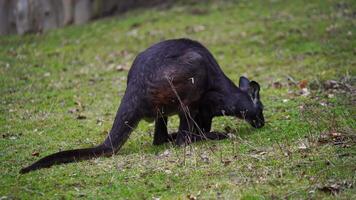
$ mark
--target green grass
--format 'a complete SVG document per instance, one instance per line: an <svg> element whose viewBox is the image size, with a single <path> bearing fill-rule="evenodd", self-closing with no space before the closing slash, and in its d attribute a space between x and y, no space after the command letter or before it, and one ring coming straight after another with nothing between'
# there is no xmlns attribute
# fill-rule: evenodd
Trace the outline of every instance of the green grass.
<svg viewBox="0 0 356 200"><path fill-rule="evenodd" d="M52 31L42 35L0 36L0 134L0 199L21 199L150 199L154 197L162 199L215 199L219 198L226 199L356 199L356 124L355 115L356 37L356 5L354 1L281 1L245 1L205 4L178 5L166 10L153 9L137 10L116 17L99 20L84 26L74 26ZM110 158L102 158L70 164L56 166L20 176L19 169L37 160L36 153L41 157L60 150L91 146L102 142L109 130L126 85L127 71L115 71L117 65L129 66L137 54L152 44L164 39L186 37L198 40L209 48L227 75L236 83L242 74L259 82L262 87L261 94L265 107L266 127L257 130L250 128L248 124L230 117L221 117L214 119L213 130L230 132L234 137L223 141L207 141L180 148L170 145L152 146L153 124L142 121L118 154ZM298 95L299 88L286 80L290 76L297 82L307 79L309 96ZM334 90L328 90L323 85L326 80L336 80L342 86ZM177 116L170 120L169 131L176 131L178 124ZM87 119L77 119L78 115L84 115ZM73 113L68 111L78 109Z"/></svg>

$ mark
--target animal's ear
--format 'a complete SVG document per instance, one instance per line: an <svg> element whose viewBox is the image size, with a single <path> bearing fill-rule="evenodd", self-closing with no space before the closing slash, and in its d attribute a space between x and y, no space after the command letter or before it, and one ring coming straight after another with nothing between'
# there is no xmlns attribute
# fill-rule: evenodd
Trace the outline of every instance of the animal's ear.
<svg viewBox="0 0 356 200"><path fill-rule="evenodd" d="M245 77L243 76L241 76L239 80L239 88L244 91L247 91L249 88L250 81Z"/></svg>
<svg viewBox="0 0 356 200"><path fill-rule="evenodd" d="M260 98L259 93L260 89L260 85L256 82L255 81L251 81L249 85L249 93L253 100L254 101L259 100Z"/></svg>

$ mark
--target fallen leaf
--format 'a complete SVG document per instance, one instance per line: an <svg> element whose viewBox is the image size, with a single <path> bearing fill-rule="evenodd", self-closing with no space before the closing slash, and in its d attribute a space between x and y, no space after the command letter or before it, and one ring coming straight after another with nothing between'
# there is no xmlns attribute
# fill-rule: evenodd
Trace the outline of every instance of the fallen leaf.
<svg viewBox="0 0 356 200"><path fill-rule="evenodd" d="M344 189L350 188L352 187L352 183L347 181L343 181L341 182L336 182L328 183L322 186L317 186L318 190L336 195L337 194Z"/></svg>
<svg viewBox="0 0 356 200"><path fill-rule="evenodd" d="M117 71L128 71L129 69L129 67L125 64L126 65L120 64L116 66L115 69Z"/></svg>
<svg viewBox="0 0 356 200"><path fill-rule="evenodd" d="M204 25L196 25L194 26L187 26L186 28L186 32L189 33L195 33L203 31L206 29Z"/></svg>
<svg viewBox="0 0 356 200"><path fill-rule="evenodd" d="M77 119L82 120L82 119L86 119L87 117L83 114L79 114L77 117Z"/></svg>
<svg viewBox="0 0 356 200"><path fill-rule="evenodd" d="M209 163L209 158L207 154L208 153L204 153L200 155L200 159L201 158L203 162L208 163Z"/></svg>
<svg viewBox="0 0 356 200"><path fill-rule="evenodd" d="M196 200L198 198L194 196L195 195L189 194L188 193L187 198L190 200Z"/></svg>
<svg viewBox="0 0 356 200"><path fill-rule="evenodd" d="M302 150L306 150L307 148L307 146L303 143L301 143L298 147L298 149Z"/></svg>
<svg viewBox="0 0 356 200"><path fill-rule="evenodd" d="M328 80L326 81L325 81L323 85L326 90L335 89L339 88L339 85L337 81L333 80Z"/></svg>
<svg viewBox="0 0 356 200"><path fill-rule="evenodd" d="M98 118L96 121L96 123L100 126L103 124L104 120L102 118Z"/></svg>
<svg viewBox="0 0 356 200"><path fill-rule="evenodd" d="M327 106L327 103L323 102L318 103L322 106Z"/></svg>
<svg viewBox="0 0 356 200"><path fill-rule="evenodd" d="M72 108L68 110L68 112L73 114L74 113L78 112L80 110L77 108Z"/></svg>
<svg viewBox="0 0 356 200"><path fill-rule="evenodd" d="M326 29L325 28L326 32L331 33L335 32L337 29L338 28L338 24L333 24L329 25Z"/></svg>
<svg viewBox="0 0 356 200"><path fill-rule="evenodd" d="M306 80L301 80L300 82L299 80L298 87L301 89L306 88L308 84L308 81Z"/></svg>
<svg viewBox="0 0 356 200"><path fill-rule="evenodd" d="M79 109L83 109L84 107L82 103L78 100L76 100L75 103L79 108Z"/></svg>
<svg viewBox="0 0 356 200"><path fill-rule="evenodd" d="M32 152L32 154L30 155L38 157L39 156L39 152Z"/></svg>
<svg viewBox="0 0 356 200"><path fill-rule="evenodd" d="M18 138L14 136L10 136L9 139L12 140L16 140Z"/></svg>
<svg viewBox="0 0 356 200"><path fill-rule="evenodd" d="M299 108L302 112L303 111L305 110L305 106L304 105L300 105Z"/></svg>
<svg viewBox="0 0 356 200"><path fill-rule="evenodd" d="M309 88L304 88L300 90L299 93L300 95L304 96L308 96L310 93L308 89Z"/></svg>
<svg viewBox="0 0 356 200"><path fill-rule="evenodd" d="M333 137L340 137L341 135L342 134L337 132L333 132L329 134Z"/></svg>
<svg viewBox="0 0 356 200"><path fill-rule="evenodd" d="M272 83L272 88L278 89L282 88L283 85L282 84L280 81L276 81Z"/></svg>
<svg viewBox="0 0 356 200"><path fill-rule="evenodd" d="M128 36L137 37L138 35L138 29L134 28L136 29L132 29L132 30L127 32L126 35Z"/></svg>
<svg viewBox="0 0 356 200"><path fill-rule="evenodd" d="M287 76L288 85L292 86L293 85L298 85L297 81L295 81L293 77L289 76Z"/></svg>
<svg viewBox="0 0 356 200"><path fill-rule="evenodd" d="M232 138L232 139L236 138L236 135L231 133L229 133L227 134L228 138Z"/></svg>
<svg viewBox="0 0 356 200"><path fill-rule="evenodd" d="M347 148L351 146L352 145L356 144L356 136L352 136L354 135L351 133L347 133L332 131L333 132L321 133L317 141L318 144L327 144L329 143L334 145L338 145L342 147Z"/></svg>
<svg viewBox="0 0 356 200"><path fill-rule="evenodd" d="M166 149L168 150L165 150L161 155L160 153L160 157L169 157L171 154L170 150Z"/></svg>
<svg viewBox="0 0 356 200"><path fill-rule="evenodd" d="M233 160L222 160L222 163L225 165L223 166L228 166L232 161Z"/></svg>

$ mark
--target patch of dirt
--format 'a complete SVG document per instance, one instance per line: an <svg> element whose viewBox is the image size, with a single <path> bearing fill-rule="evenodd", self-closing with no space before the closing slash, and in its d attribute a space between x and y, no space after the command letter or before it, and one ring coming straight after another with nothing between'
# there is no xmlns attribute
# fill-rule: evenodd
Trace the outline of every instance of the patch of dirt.
<svg viewBox="0 0 356 200"><path fill-rule="evenodd" d="M349 147L352 145L356 145L356 134L354 131L350 130L348 131L343 131L345 132L337 131L333 131L321 133L317 141L318 144L320 145L325 144L329 144L336 145L342 147Z"/></svg>
<svg viewBox="0 0 356 200"><path fill-rule="evenodd" d="M319 190L323 192L328 193L335 195L336 195L341 191L345 189L348 189L353 187L353 185L352 183L347 181L337 182L333 181L329 181L328 183L322 185L318 185L317 188Z"/></svg>

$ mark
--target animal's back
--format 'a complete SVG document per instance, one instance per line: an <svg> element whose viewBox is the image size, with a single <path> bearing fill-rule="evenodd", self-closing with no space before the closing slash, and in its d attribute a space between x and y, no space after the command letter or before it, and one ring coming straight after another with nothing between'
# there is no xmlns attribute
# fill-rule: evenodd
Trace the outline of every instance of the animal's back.
<svg viewBox="0 0 356 200"><path fill-rule="evenodd" d="M174 112L181 103L188 106L200 100L201 96L209 89L210 83L207 75L211 76L212 71L220 72L219 66L210 60L209 56L211 56L210 52L203 46L199 43L188 39L176 39L174 40L169 40L155 44L138 55L133 64L128 76L128 88L134 88L141 87L139 93L151 103L150 107L157 108L165 108Z"/></svg>
<svg viewBox="0 0 356 200"><path fill-rule="evenodd" d="M129 73L128 78L128 83L135 76L154 74L158 76L163 73L168 68L176 67L177 69L189 66L185 64L191 63L190 67L197 62L205 62L204 65L194 65L194 67L203 67L218 68L213 70L220 71L219 67L214 59L208 50L202 45L198 42L188 39L173 39L157 43L153 45L144 51L139 54L134 61ZM212 59L214 63L208 63L208 59Z"/></svg>

